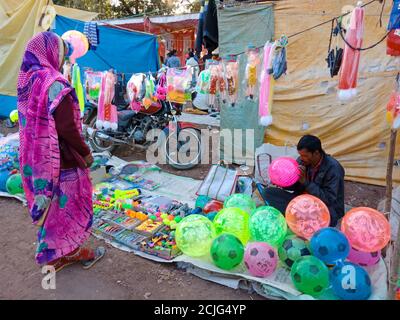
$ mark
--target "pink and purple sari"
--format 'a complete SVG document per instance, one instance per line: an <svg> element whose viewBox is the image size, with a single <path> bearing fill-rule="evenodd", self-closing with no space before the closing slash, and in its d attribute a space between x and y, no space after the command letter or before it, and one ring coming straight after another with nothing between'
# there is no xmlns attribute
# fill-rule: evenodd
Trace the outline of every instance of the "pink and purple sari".
<svg viewBox="0 0 400 320"><path fill-rule="evenodd" d="M78 248L89 238L92 221L92 189L88 170L76 168L61 171L59 142L53 113L64 98L68 95L73 96L73 106L76 126L81 130L80 113L79 103L74 90L59 71L64 58L62 39L52 32L43 32L32 38L27 45L18 79L18 103L20 134L20 163L24 189L33 223L40 226L38 234L38 245L36 255L37 263L44 264L55 260L69 254ZM61 83L62 87L55 97L49 94L50 88L55 82Z"/></svg>

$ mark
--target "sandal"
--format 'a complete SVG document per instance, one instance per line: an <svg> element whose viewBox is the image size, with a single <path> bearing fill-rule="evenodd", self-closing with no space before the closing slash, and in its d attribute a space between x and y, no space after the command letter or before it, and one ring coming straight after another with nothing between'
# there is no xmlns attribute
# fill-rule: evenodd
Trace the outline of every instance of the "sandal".
<svg viewBox="0 0 400 320"><path fill-rule="evenodd" d="M60 271L64 268L68 266L76 263L76 261L67 260L63 257L58 259L57 260L50 263L48 263L48 265L53 266L55 270L56 273Z"/></svg>
<svg viewBox="0 0 400 320"><path fill-rule="evenodd" d="M105 248L100 246L101 247L97 247L95 251L95 258L91 260L86 260L80 262L85 270L89 269L95 264L102 258L103 258L106 252L106 250Z"/></svg>

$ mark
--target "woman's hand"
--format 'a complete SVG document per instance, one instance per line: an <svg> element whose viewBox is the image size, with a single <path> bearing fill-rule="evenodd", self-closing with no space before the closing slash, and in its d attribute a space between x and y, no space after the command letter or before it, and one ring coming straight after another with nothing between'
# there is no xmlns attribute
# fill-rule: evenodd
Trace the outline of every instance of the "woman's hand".
<svg viewBox="0 0 400 320"><path fill-rule="evenodd" d="M84 159L86 163L87 168L90 168L92 165L94 161L94 159L91 153L88 155L87 155Z"/></svg>

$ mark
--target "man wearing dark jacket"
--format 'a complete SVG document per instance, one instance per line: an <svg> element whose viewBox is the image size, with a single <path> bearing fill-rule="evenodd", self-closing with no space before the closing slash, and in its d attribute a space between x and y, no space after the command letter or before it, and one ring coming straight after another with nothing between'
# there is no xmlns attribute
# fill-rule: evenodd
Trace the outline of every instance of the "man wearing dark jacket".
<svg viewBox="0 0 400 320"><path fill-rule="evenodd" d="M306 135L300 139L297 148L300 156L298 160L302 173L300 183L305 191L309 194L317 197L323 201L327 206L330 212L331 220L331 226L335 227L337 223L344 215L344 181L345 171L339 162L331 156L326 154L322 148L320 139L314 136Z"/></svg>

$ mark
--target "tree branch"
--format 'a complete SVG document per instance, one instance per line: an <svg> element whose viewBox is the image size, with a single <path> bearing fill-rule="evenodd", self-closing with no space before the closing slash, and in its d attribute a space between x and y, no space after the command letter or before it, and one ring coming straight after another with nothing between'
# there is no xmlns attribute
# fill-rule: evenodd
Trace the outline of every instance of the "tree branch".
<svg viewBox="0 0 400 320"><path fill-rule="evenodd" d="M131 14L129 15L134 15L134 13L131 9L130 7L125 0L120 0L120 2L123 6L127 13Z"/></svg>

